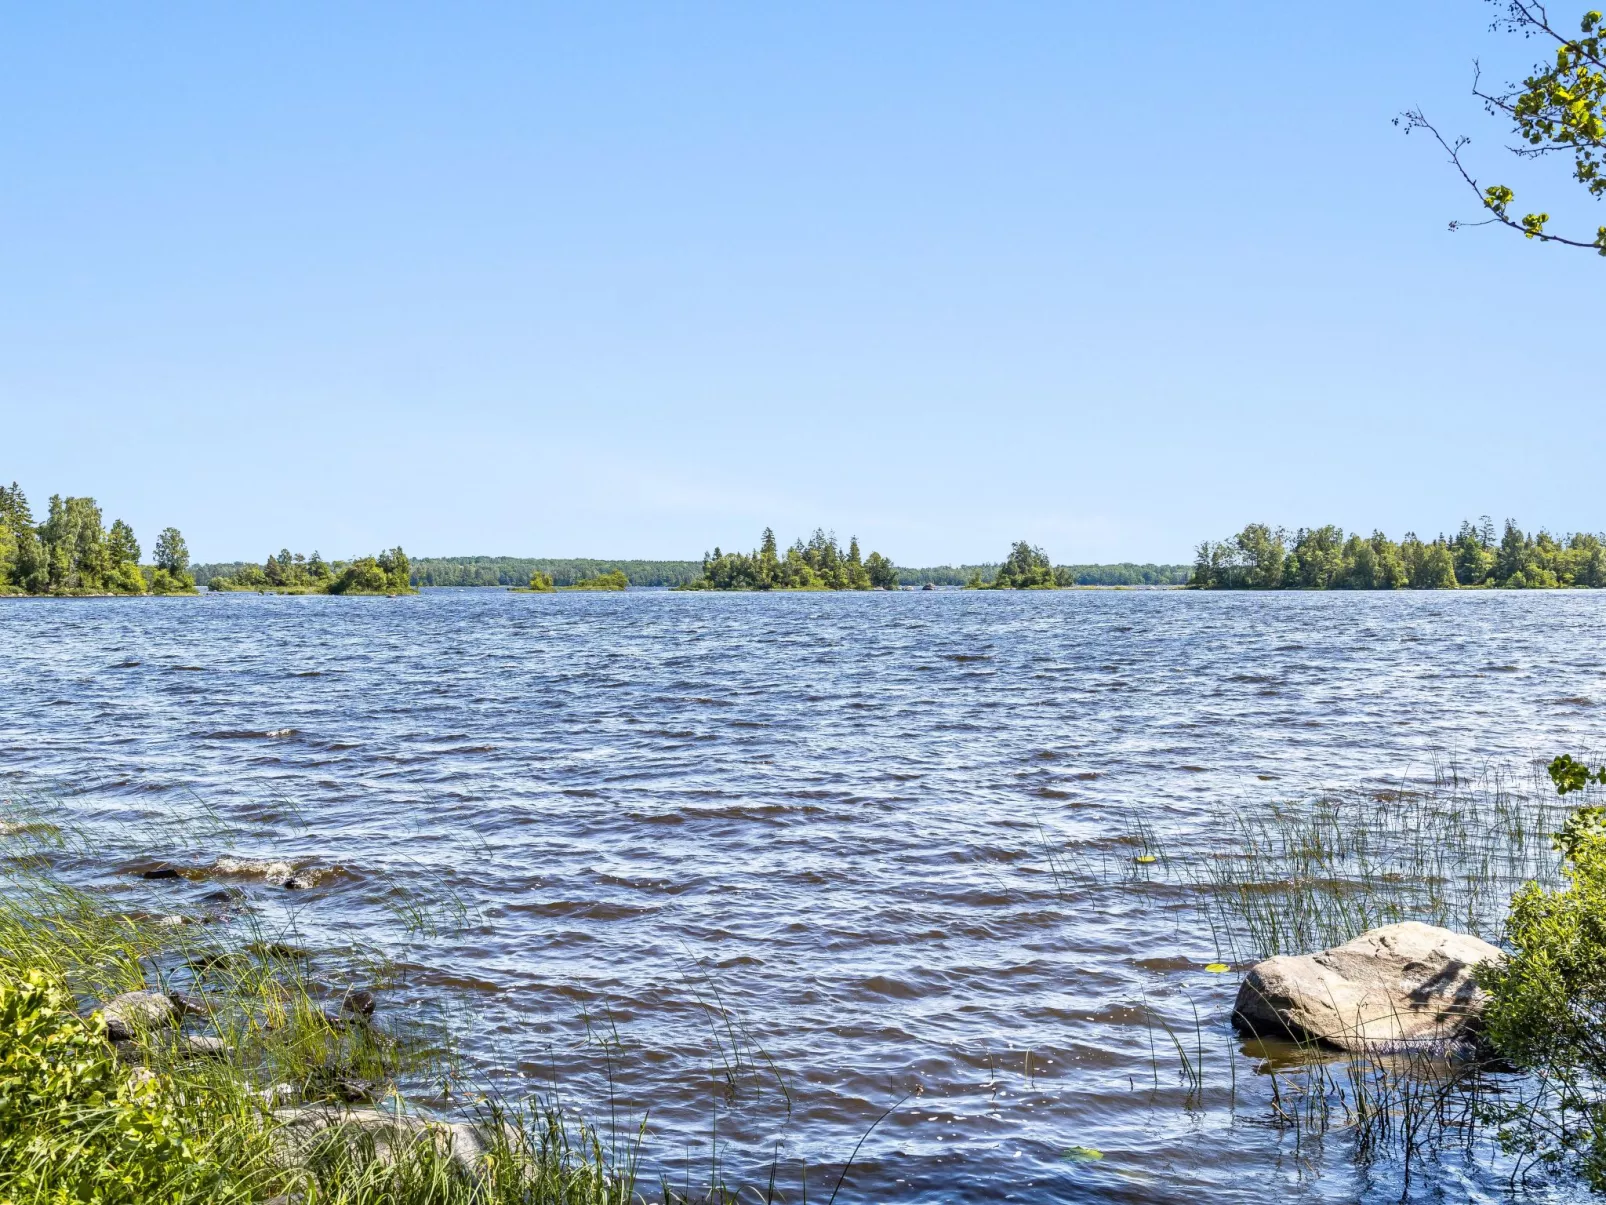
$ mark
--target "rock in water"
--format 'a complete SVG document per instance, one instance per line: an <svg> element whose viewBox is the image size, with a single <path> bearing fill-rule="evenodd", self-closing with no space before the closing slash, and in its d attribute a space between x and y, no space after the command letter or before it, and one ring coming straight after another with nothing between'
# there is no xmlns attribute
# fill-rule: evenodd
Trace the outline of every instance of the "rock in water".
<svg viewBox="0 0 1606 1205"><path fill-rule="evenodd" d="M139 1032L177 1024L180 1011L168 997L152 991L134 991L118 995L104 1005L101 1010L106 1026L108 1038L114 1042L129 1041Z"/></svg>
<svg viewBox="0 0 1606 1205"><path fill-rule="evenodd" d="M1342 945L1310 955L1273 957L1259 963L1245 976L1234 1005L1233 1021L1257 1036L1290 1036L1298 1040L1319 1041L1346 1051L1428 1049L1450 1045L1475 1029L1485 1001L1472 976L1476 965L1504 957L1496 947L1480 939L1418 922L1405 922L1371 930Z"/></svg>
<svg viewBox="0 0 1606 1205"><path fill-rule="evenodd" d="M224 1040L218 1036L190 1034L185 1036L180 1046L181 1053L200 1057L225 1057L228 1053L228 1048Z"/></svg>
<svg viewBox="0 0 1606 1205"><path fill-rule="evenodd" d="M341 1011L349 1013L362 1018L368 1018L372 1016L375 1010L376 1004L375 998L371 992L366 990L356 990L348 993L341 1002Z"/></svg>

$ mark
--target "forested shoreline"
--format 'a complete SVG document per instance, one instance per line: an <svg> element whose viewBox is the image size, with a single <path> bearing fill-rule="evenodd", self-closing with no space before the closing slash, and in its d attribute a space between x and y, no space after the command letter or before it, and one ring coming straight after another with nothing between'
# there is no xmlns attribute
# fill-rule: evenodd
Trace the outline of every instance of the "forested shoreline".
<svg viewBox="0 0 1606 1205"><path fill-rule="evenodd" d="M23 491L15 481L10 487L0 486L0 595L69 596L166 594L192 593L195 587L185 543L177 528L167 527L158 536L152 565L141 565L141 547L130 525L118 518L106 529L100 507L93 498L51 495L45 520L36 522Z"/></svg>
<svg viewBox="0 0 1606 1205"><path fill-rule="evenodd" d="M1491 519L1484 515L1477 524L1465 520L1454 537L1438 536L1426 542L1410 531L1397 543L1378 530L1368 538L1330 525L1289 531L1253 523L1225 541L1200 543L1189 587L1204 589L1401 589L1606 587L1606 536L1578 532L1560 539L1543 530L1529 535L1508 519L1498 540Z"/></svg>

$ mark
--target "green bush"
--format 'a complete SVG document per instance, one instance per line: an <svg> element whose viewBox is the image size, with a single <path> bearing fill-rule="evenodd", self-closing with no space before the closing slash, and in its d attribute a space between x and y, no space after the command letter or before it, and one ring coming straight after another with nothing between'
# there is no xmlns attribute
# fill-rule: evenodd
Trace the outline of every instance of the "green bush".
<svg viewBox="0 0 1606 1205"><path fill-rule="evenodd" d="M1493 1098L1489 1106L1505 1146L1553 1168L1572 1166L1596 1191L1606 1191L1606 809L1591 806L1575 810L1554 839L1563 860L1564 885L1551 890L1531 881L1513 896L1505 934L1511 953L1504 963L1486 967L1478 978L1490 997L1483 1021L1488 1044L1506 1061L1533 1075L1539 1097ZM1602 778L1565 756L1552 763L1550 773L1562 795Z"/></svg>
<svg viewBox="0 0 1606 1205"><path fill-rule="evenodd" d="M97 1017L86 1022L75 1014L72 996L63 985L37 969L0 976L0 1201L88 1202L97 1205L170 1201L182 1182L191 1196L199 1179L217 1180L188 1140L162 1081L154 1077L136 1077L116 1061ZM222 1183L215 1183L217 1195L227 1195Z"/></svg>

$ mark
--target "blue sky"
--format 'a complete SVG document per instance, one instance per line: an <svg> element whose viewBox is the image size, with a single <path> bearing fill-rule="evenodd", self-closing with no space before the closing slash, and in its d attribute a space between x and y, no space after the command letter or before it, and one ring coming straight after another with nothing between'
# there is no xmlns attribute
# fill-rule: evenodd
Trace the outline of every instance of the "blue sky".
<svg viewBox="0 0 1606 1205"><path fill-rule="evenodd" d="M686 557L824 526L910 564L997 559L1017 537L1043 544L1057 561L1186 560L1194 543L1256 520L1433 533L1483 512L1557 530L1606 528L1598 350L1606 262L1489 231L1445 232L1470 206L1435 148L1389 123L1410 104L1475 137L1471 161L1589 231L1604 219L1554 174L1512 167L1495 125L1467 94L1474 56L1500 78L1520 74L1535 48L1488 32L1489 5L1462 0L1409 4L1076 4L12 6L0 50L0 472L20 480L38 509L52 492L92 494L150 544L160 525L178 524L199 559L259 558L283 545L340 557L401 541L411 553Z"/></svg>

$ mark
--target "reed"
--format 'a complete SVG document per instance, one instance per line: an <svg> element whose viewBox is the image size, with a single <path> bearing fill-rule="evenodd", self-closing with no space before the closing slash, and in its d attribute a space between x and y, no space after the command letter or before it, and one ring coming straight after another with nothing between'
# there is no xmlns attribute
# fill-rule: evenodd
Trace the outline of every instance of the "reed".
<svg viewBox="0 0 1606 1205"><path fill-rule="evenodd" d="M1175 881L1190 890L1193 923L1211 934L1219 959L1241 965L1278 954L1310 952L1342 943L1375 926L1416 919L1500 941L1510 898L1526 882L1554 886L1561 877L1552 839L1575 804L1558 799L1539 761L1516 772L1496 764L1470 770L1453 762L1434 766L1431 777L1385 790L1334 792L1253 811L1238 807L1222 812L1211 841L1168 851L1166 863ZM1509 1072L1488 1054L1453 1059L1436 1052L1342 1054L1314 1043L1247 1043L1246 1054L1260 1047L1260 1071L1270 1079L1269 1122L1291 1135L1297 1151L1307 1139L1334 1136L1344 1139L1354 1159L1375 1173L1392 1172L1406 1197L1426 1167L1448 1158L1506 1166L1515 1178L1521 1164L1506 1157L1513 1144L1489 1120L1512 1116L1511 1099L1531 1100L1531 1125L1550 1124L1544 1085ZM1190 1097L1206 1091L1201 1061L1167 1028ZM1496 1095L1504 1102L1497 1111L1487 1107Z"/></svg>
<svg viewBox="0 0 1606 1205"><path fill-rule="evenodd" d="M1518 778L1502 767L1484 767L1473 776L1455 765L1438 765L1430 780L1381 791L1324 794L1310 801L1278 804L1262 810L1233 809L1220 817L1228 849L1196 850L1184 860L1183 873L1195 890L1201 922L1210 930L1225 961L1239 961L1331 947L1376 926L1415 919L1498 940L1510 895L1526 882L1557 883L1558 866L1550 838L1573 808L1558 799L1537 764Z"/></svg>

